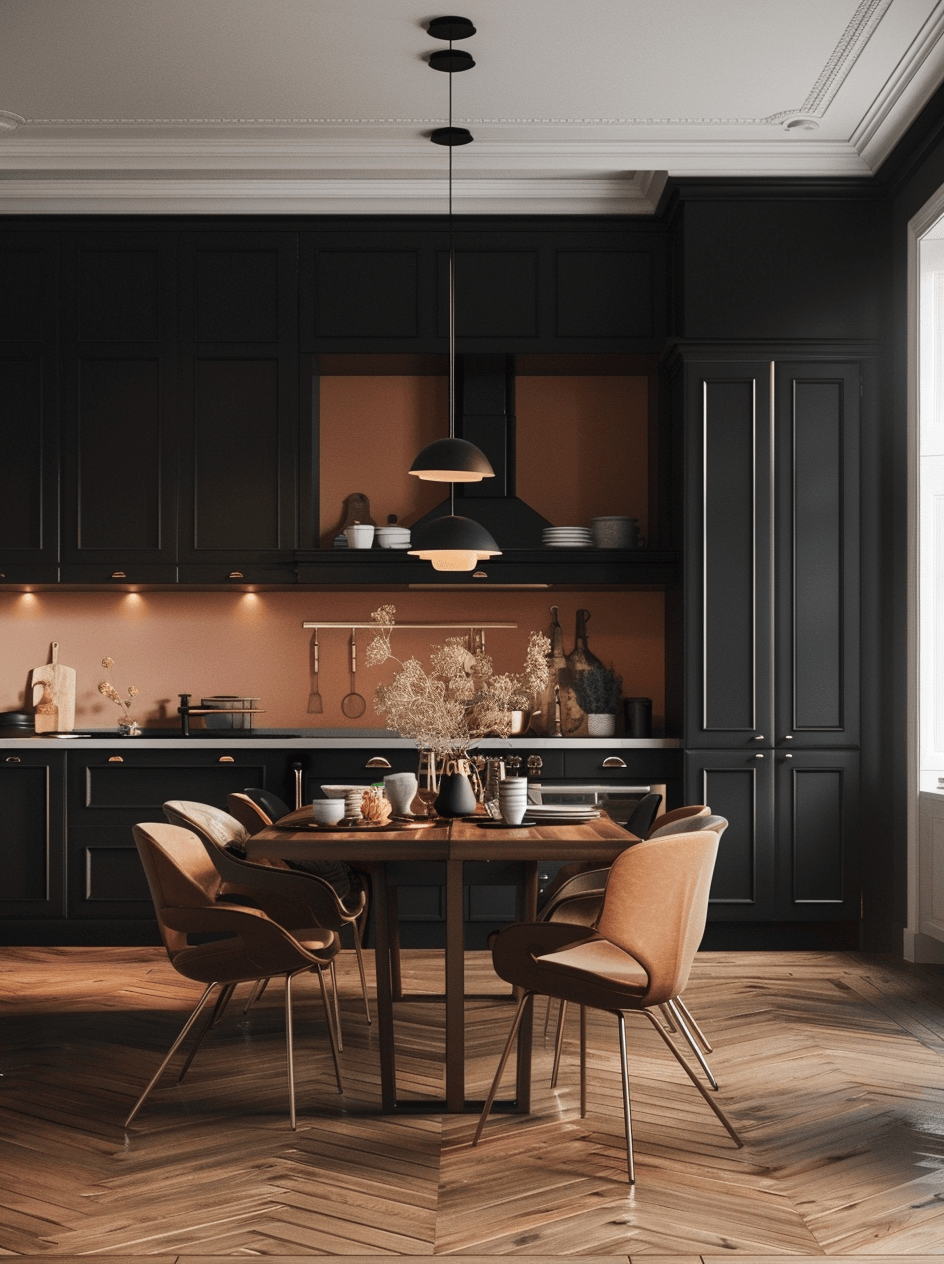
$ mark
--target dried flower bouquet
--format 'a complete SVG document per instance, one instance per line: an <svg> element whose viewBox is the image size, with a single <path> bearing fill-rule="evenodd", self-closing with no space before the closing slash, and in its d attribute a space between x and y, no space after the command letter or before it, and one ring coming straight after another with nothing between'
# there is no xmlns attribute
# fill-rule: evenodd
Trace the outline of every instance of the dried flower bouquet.
<svg viewBox="0 0 944 1264"><path fill-rule="evenodd" d="M413 739L418 747L452 760L463 759L473 743L484 736L508 737L512 726L512 711L532 708L534 697L544 689L548 681L550 641L542 632L530 633L523 674L495 674L492 658L480 647L471 651L464 637L448 637L443 644L431 647L429 671L415 657L402 661L392 653L391 638L395 623L395 606L385 604L370 616L377 625L377 634L367 647L366 658L368 665L379 666L391 659L401 665L389 683L377 686L373 699L376 712L387 716L389 726L402 735Z"/></svg>

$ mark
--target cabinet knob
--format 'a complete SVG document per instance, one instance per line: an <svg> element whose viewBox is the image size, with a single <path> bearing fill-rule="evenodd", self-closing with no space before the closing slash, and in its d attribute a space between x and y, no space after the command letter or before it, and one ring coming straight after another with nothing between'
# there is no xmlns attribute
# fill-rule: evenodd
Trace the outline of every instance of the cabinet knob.
<svg viewBox="0 0 944 1264"><path fill-rule="evenodd" d="M228 579L240 579L244 578L244 573L238 570L234 570L228 573Z"/></svg>
<svg viewBox="0 0 944 1264"><path fill-rule="evenodd" d="M620 756L610 756L605 758L602 764L602 768L626 768L627 766L625 761Z"/></svg>
<svg viewBox="0 0 944 1264"><path fill-rule="evenodd" d="M114 755L108 758L108 762L119 763L123 762L123 757L119 755Z"/></svg>
<svg viewBox="0 0 944 1264"><path fill-rule="evenodd" d="M219 757L218 762L223 763L234 763L234 757L227 755L223 755Z"/></svg>
<svg viewBox="0 0 944 1264"><path fill-rule="evenodd" d="M788 753L784 755L784 759L789 760L793 758L792 754Z"/></svg>
<svg viewBox="0 0 944 1264"><path fill-rule="evenodd" d="M789 741L793 740L793 735L791 734L786 734L783 739L785 741Z"/></svg>
<svg viewBox="0 0 944 1264"><path fill-rule="evenodd" d="M755 760L763 760L765 756L764 755L763 753L757 753L753 756Z"/></svg>
<svg viewBox="0 0 944 1264"><path fill-rule="evenodd" d="M111 573L111 578L116 579L123 579L127 578L126 572L122 570L116 570Z"/></svg>
<svg viewBox="0 0 944 1264"><path fill-rule="evenodd" d="M374 756L369 759L365 765L365 768L383 768L390 769L391 767L389 760L382 756Z"/></svg>
<svg viewBox="0 0 944 1264"><path fill-rule="evenodd" d="M764 735L755 735L753 739L755 741L764 741L765 739Z"/></svg>
<svg viewBox="0 0 944 1264"><path fill-rule="evenodd" d="M20 757L13 755L9 755L11 756L7 756L5 762L12 763L21 763Z"/></svg>

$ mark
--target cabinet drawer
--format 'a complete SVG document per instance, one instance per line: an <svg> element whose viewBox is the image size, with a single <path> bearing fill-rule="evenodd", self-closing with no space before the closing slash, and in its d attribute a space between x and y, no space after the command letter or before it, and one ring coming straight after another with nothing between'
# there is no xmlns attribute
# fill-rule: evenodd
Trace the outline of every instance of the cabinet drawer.
<svg viewBox="0 0 944 1264"><path fill-rule="evenodd" d="M568 750L564 752L564 773L567 780L630 782L643 784L656 782L661 783L677 778L679 774L679 752L675 750L637 750L621 748L596 748L582 751Z"/></svg>
<svg viewBox="0 0 944 1264"><path fill-rule="evenodd" d="M414 748L387 749L379 742L377 745L344 751L312 751L309 763L308 781L313 794L319 794L321 784L369 784L383 780L384 776L393 772L417 772L418 754Z"/></svg>

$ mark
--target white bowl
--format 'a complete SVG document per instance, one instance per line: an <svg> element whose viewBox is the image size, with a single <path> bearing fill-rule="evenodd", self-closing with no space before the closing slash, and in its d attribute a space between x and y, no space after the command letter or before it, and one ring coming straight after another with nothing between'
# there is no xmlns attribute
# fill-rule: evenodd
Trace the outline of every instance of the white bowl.
<svg viewBox="0 0 944 1264"><path fill-rule="evenodd" d="M377 527L376 536L380 548L405 548L409 547L411 539L410 529L396 526Z"/></svg>
<svg viewBox="0 0 944 1264"><path fill-rule="evenodd" d="M313 819L319 824L335 824L341 821L345 814L346 803L343 798L328 798L313 801L312 806Z"/></svg>
<svg viewBox="0 0 944 1264"><path fill-rule="evenodd" d="M346 794L353 790L365 790L369 788L369 784L362 784L360 785L323 785L320 787L323 794L329 799L344 799Z"/></svg>

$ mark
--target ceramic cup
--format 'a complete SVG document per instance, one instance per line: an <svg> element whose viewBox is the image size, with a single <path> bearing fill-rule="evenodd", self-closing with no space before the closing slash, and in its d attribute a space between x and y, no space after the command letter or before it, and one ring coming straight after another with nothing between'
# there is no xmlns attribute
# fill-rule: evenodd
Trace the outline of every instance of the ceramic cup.
<svg viewBox="0 0 944 1264"><path fill-rule="evenodd" d="M347 538L349 548L358 549L366 549L372 547L375 529L372 524L354 524L345 528L344 533Z"/></svg>
<svg viewBox="0 0 944 1264"><path fill-rule="evenodd" d="M312 804L313 819L316 823L325 825L336 824L341 821L345 814L345 799L332 798L328 799L315 800Z"/></svg>
<svg viewBox="0 0 944 1264"><path fill-rule="evenodd" d="M416 774L409 772L398 772L383 777L385 793L391 804L393 813L399 816L410 815L412 802L417 792L418 784Z"/></svg>
<svg viewBox="0 0 944 1264"><path fill-rule="evenodd" d="M522 822L527 806L527 777L507 777L499 782L498 791L498 798L502 819L507 825L518 825Z"/></svg>

